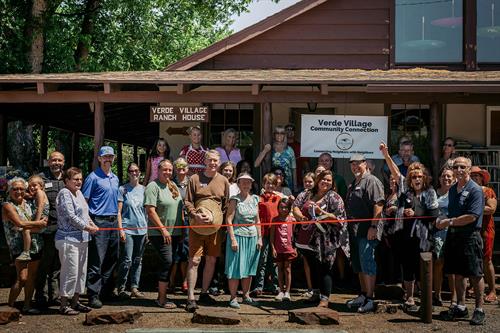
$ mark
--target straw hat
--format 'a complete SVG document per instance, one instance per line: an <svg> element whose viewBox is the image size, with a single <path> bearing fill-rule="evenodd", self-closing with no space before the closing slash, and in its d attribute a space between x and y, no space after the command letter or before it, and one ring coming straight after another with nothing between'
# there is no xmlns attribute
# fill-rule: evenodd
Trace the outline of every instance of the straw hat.
<svg viewBox="0 0 500 333"><path fill-rule="evenodd" d="M208 227L203 227L193 228L192 230L201 235L209 235L213 234L218 231L223 221L223 214L221 208L217 202L211 199L203 199L195 202L196 212L208 216L211 222L212 226ZM190 225L199 225L194 218L190 217Z"/></svg>
<svg viewBox="0 0 500 333"><path fill-rule="evenodd" d="M485 169L481 169L480 167L474 166L472 166L470 172L471 174L476 173L481 175L482 177L482 185L485 186L489 183L491 177L490 176L489 172Z"/></svg>

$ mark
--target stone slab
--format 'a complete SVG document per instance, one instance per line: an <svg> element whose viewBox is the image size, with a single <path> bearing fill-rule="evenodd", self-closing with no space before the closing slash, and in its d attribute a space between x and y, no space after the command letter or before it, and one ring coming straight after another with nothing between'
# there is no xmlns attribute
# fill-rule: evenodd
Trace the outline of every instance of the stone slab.
<svg viewBox="0 0 500 333"><path fill-rule="evenodd" d="M89 325L114 324L129 323L133 323L143 315L139 310L131 310L121 310L117 311L103 310L93 310L85 315L86 316L84 324Z"/></svg>
<svg viewBox="0 0 500 333"><path fill-rule="evenodd" d="M339 325L340 321L338 312L334 310L327 308L313 307L308 308L304 308L292 310L288 311L289 317L289 321L294 322L305 325Z"/></svg>
<svg viewBox="0 0 500 333"><path fill-rule="evenodd" d="M191 321L194 323L206 324L225 325L238 325L241 321L241 317L235 310L227 308L213 308L201 307L194 313Z"/></svg>
<svg viewBox="0 0 500 333"><path fill-rule="evenodd" d="M20 317L20 312L18 309L7 306L0 306L0 325L3 325L13 321L18 321Z"/></svg>

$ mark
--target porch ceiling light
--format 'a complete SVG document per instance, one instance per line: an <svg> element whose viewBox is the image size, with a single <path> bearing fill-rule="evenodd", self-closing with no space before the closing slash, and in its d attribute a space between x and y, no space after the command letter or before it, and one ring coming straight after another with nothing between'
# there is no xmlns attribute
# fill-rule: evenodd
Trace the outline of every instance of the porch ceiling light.
<svg viewBox="0 0 500 333"><path fill-rule="evenodd" d="M317 107L317 103L315 102L308 102L307 105L308 111L312 113L316 111Z"/></svg>

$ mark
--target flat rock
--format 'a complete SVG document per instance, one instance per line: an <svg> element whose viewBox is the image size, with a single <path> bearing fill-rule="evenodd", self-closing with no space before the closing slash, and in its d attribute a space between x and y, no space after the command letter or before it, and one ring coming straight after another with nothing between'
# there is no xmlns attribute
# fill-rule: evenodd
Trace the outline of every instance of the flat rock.
<svg viewBox="0 0 500 333"><path fill-rule="evenodd" d="M206 324L229 325L236 325L241 322L241 318L239 314L235 310L226 308L213 308L201 307L194 313L191 321L194 323Z"/></svg>
<svg viewBox="0 0 500 333"><path fill-rule="evenodd" d="M7 306L0 306L0 325L6 324L13 321L18 321L20 317L20 312L18 309Z"/></svg>
<svg viewBox="0 0 500 333"><path fill-rule="evenodd" d="M289 321L294 322L305 325L339 325L339 315L337 311L328 308L312 307L304 308L292 310L288 311L289 317Z"/></svg>
<svg viewBox="0 0 500 333"><path fill-rule="evenodd" d="M143 315L139 310L132 309L127 310L121 310L117 311L107 310L93 310L86 314L86 318L84 324L89 325L112 324L129 323L133 323Z"/></svg>
<svg viewBox="0 0 500 333"><path fill-rule="evenodd" d="M397 285L377 285L375 288L375 296L377 299L388 300L403 300L404 296L404 292L405 293L403 288Z"/></svg>

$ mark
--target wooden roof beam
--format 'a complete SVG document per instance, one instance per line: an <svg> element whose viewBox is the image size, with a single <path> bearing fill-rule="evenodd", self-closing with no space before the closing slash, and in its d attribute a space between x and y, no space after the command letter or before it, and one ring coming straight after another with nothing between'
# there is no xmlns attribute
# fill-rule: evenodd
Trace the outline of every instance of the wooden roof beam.
<svg viewBox="0 0 500 333"><path fill-rule="evenodd" d="M329 91L328 88L328 84L322 84L321 83L320 88L321 95L328 95Z"/></svg>
<svg viewBox="0 0 500 333"><path fill-rule="evenodd" d="M177 85L177 93L178 95L182 95L187 93L199 87L199 85L189 84L180 83L178 84Z"/></svg>
<svg viewBox="0 0 500 333"><path fill-rule="evenodd" d="M57 91L59 85L54 83L51 83L37 82L37 91L38 95L43 95L48 92Z"/></svg>
<svg viewBox="0 0 500 333"><path fill-rule="evenodd" d="M252 96L253 95L259 95L260 91L261 92L263 85L261 84L252 84L251 89Z"/></svg>
<svg viewBox="0 0 500 333"><path fill-rule="evenodd" d="M113 92L121 91L122 84L112 84L108 82L104 82L103 85L104 92L105 94L109 94Z"/></svg>

